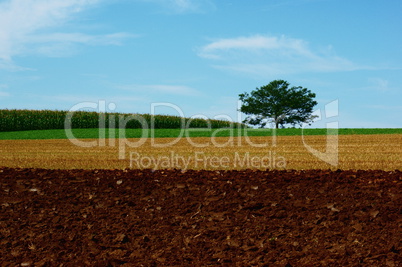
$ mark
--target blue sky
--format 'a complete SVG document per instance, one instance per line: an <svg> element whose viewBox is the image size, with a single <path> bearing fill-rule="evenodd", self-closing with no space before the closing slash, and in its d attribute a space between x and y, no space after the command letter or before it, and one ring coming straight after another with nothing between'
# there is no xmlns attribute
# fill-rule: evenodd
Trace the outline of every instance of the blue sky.
<svg viewBox="0 0 402 267"><path fill-rule="evenodd" d="M284 79L294 86L304 86L317 94L317 114L322 111L320 120L312 127L325 127L327 123L337 121L340 128L357 127L381 128L386 127L402 127L402 0L255 0L251 1L203 0L0 0L0 108L68 110L79 103L105 101L111 111L137 113L154 113L180 115L178 109L187 117L204 115L211 118L217 116L238 120L238 95L264 85L275 79ZM170 108L166 105L156 105L151 103L171 103Z"/></svg>

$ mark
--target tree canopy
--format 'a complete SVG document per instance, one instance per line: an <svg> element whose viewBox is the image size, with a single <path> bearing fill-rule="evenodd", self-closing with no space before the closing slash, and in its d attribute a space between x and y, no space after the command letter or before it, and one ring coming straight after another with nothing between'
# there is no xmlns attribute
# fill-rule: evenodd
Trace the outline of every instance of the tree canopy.
<svg viewBox="0 0 402 267"><path fill-rule="evenodd" d="M315 116L312 116L313 108L317 103L314 99L317 95L306 88L299 86L289 88L289 82L282 80L274 80L267 85L257 88L250 93L239 94L240 100L242 103L240 111L248 115L243 122L248 124L260 126L262 128L272 122L276 128L282 127L287 124L290 124L294 126L297 124L310 123L314 120Z"/></svg>

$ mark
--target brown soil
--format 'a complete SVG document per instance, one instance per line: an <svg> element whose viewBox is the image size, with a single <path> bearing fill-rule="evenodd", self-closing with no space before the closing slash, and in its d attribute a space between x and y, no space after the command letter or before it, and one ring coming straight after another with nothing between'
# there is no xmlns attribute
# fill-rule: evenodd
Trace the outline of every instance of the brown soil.
<svg viewBox="0 0 402 267"><path fill-rule="evenodd" d="M0 173L0 258L3 266L62 266L130 266L218 266L402 266L402 171L332 171L320 170L298 171L235 171L125 170L58 170L1 168Z"/></svg>

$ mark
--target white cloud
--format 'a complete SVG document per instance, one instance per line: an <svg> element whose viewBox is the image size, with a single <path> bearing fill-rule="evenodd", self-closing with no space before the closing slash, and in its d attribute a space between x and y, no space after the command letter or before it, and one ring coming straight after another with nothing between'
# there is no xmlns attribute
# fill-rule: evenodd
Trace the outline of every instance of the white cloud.
<svg viewBox="0 0 402 267"><path fill-rule="evenodd" d="M198 56L215 61L213 66L220 69L251 74L260 76L277 75L305 72L323 72L350 71L365 68L335 54L330 46L324 49L313 49L306 41L299 39L291 38L284 36L276 37L278 36L253 35L255 36L223 39L216 40L206 45L198 50Z"/></svg>
<svg viewBox="0 0 402 267"><path fill-rule="evenodd" d="M92 110L90 107L85 107L89 102L93 102L90 104L96 104L100 112L103 108L106 108L106 112L140 112L136 109L148 100L143 97L136 97L125 95L93 95L89 94L73 95L66 94L52 95L45 95L33 93L34 94L27 94L19 95L19 98L24 100L19 102L17 106L12 106L12 108L33 109L45 109L68 110L78 104L82 105L82 109ZM28 102L27 99L36 99L39 101ZM105 101L105 107L103 105L101 101ZM135 108L133 111L133 103L135 103Z"/></svg>
<svg viewBox="0 0 402 267"><path fill-rule="evenodd" d="M53 33L49 34L43 35L30 36L26 39L30 44L29 48L27 48L31 53L40 54L47 56L54 57L58 57L67 56L74 53L75 51L74 47L78 44L85 45L122 45L124 40L131 37L135 37L135 35L124 33L118 33L103 35L92 35L80 33Z"/></svg>
<svg viewBox="0 0 402 267"><path fill-rule="evenodd" d="M126 90L130 91L141 92L155 93L160 94L160 93L165 94L182 95L187 96L196 96L201 94L199 91L193 88L187 86L179 85L162 85L158 84L154 85L143 85L133 84L131 85L120 85L114 86L118 89Z"/></svg>
<svg viewBox="0 0 402 267"><path fill-rule="evenodd" d="M0 84L0 98L11 96L10 95L8 92L2 90L7 89L8 89L8 86L5 84Z"/></svg>
<svg viewBox="0 0 402 267"><path fill-rule="evenodd" d="M125 101L132 101L130 102L139 101L144 101L145 99L141 97L119 96L112 96L114 97L87 95L54 95L52 96L37 96L44 99L53 101L64 102L74 105L85 102L88 102L99 103L99 101L106 101L107 104Z"/></svg>
<svg viewBox="0 0 402 267"><path fill-rule="evenodd" d="M389 81L381 78L370 78L368 79L371 84L371 87L376 90L384 92L387 91L391 90L389 85Z"/></svg>
<svg viewBox="0 0 402 267"><path fill-rule="evenodd" d="M64 53L70 54L69 48L74 44L97 45L113 45L120 44L123 39L131 36L125 33L117 33L106 35L92 35L80 33L59 33L55 29L74 19L77 13L94 6L102 0L9 0L8 0L0 3L0 68L4 68L17 70L20 68L14 64L13 60L14 56L39 53L53 56L55 53L59 56Z"/></svg>
<svg viewBox="0 0 402 267"><path fill-rule="evenodd" d="M256 35L251 37L241 37L229 39L223 39L213 42L202 49L201 54L202 55L207 57L211 55L214 56L217 52L222 51L226 51L231 49L246 50L282 50L283 52L290 53L304 54L311 55L311 53L306 47L307 43L302 40L288 38L281 36L280 38L267 36Z"/></svg>
<svg viewBox="0 0 402 267"><path fill-rule="evenodd" d="M402 108L401 104L400 106L382 105L367 105L363 107L376 110L391 111L398 112L402 112Z"/></svg>
<svg viewBox="0 0 402 267"><path fill-rule="evenodd" d="M171 5L175 7L177 10L182 12L190 10L191 11L197 8L196 4L193 1L189 0L173 0L169 1Z"/></svg>
<svg viewBox="0 0 402 267"><path fill-rule="evenodd" d="M132 35L125 33L117 33L105 35L91 35L80 33L50 33L52 34L40 35L33 36L26 39L31 43L57 43L61 42L86 44L93 45L122 45L122 40L128 37L131 37Z"/></svg>
<svg viewBox="0 0 402 267"><path fill-rule="evenodd" d="M282 7L297 8L302 5L318 2L332 1L330 0L274 0L272 1L266 1L268 2L265 8L266 10L270 10Z"/></svg>
<svg viewBox="0 0 402 267"><path fill-rule="evenodd" d="M215 5L213 4L211 0L138 0L140 1L153 3L157 4L161 6L167 11L170 13L172 12L177 14L177 13L181 14L182 13L200 13L207 12L207 11L215 9Z"/></svg>

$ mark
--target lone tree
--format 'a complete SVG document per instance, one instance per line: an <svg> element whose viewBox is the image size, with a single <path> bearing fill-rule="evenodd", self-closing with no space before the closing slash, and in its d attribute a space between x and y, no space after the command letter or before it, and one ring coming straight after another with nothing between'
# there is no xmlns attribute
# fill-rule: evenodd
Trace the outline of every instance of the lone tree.
<svg viewBox="0 0 402 267"><path fill-rule="evenodd" d="M318 103L314 99L316 95L306 88L301 87L301 86L289 88L289 82L282 80L275 80L266 85L258 88L250 93L244 93L239 95L242 104L240 111L248 115L243 122L253 125L259 125L262 129L269 123L274 123L276 128L282 127L286 124L290 124L294 126L297 124L310 123L318 116L312 116L313 107Z"/></svg>

